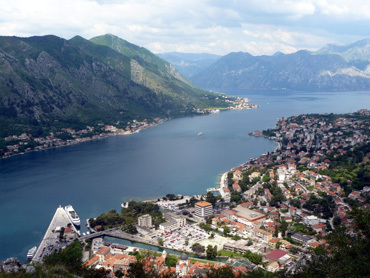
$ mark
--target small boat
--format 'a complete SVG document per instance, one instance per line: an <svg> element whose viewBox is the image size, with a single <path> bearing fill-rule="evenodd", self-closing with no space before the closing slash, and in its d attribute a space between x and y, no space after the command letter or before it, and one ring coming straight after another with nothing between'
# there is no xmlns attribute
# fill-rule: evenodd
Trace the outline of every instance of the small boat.
<svg viewBox="0 0 370 278"><path fill-rule="evenodd" d="M203 132L200 132L196 135L198 136L202 136L203 134Z"/></svg>
<svg viewBox="0 0 370 278"><path fill-rule="evenodd" d="M80 226L80 219L78 215L73 208L72 205L67 205L69 206L65 206L65 208L64 208L69 218L75 226Z"/></svg>
<svg viewBox="0 0 370 278"><path fill-rule="evenodd" d="M30 249L29 250L27 254L27 260L32 260L32 259L34 256L37 250L37 246L35 246Z"/></svg>

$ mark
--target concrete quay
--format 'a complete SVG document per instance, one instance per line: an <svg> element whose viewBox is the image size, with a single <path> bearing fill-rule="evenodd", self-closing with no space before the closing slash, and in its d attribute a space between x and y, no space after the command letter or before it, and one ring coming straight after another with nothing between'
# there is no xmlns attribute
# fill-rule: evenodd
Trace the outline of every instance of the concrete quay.
<svg viewBox="0 0 370 278"><path fill-rule="evenodd" d="M66 241L71 241L75 239L79 236L78 232L76 228L72 223L63 207L59 206L56 211L43 238L37 250L35 255L32 260L33 263L38 263L42 262L43 257L49 255L53 250L57 250L61 248L67 244L65 243L61 243L59 236L60 236L60 229L58 228L67 227L70 223L71 232L64 234Z"/></svg>

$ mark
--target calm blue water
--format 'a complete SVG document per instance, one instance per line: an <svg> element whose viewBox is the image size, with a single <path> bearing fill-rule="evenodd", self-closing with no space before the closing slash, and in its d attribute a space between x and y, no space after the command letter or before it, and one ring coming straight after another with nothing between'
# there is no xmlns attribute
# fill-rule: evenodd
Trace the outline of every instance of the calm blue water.
<svg viewBox="0 0 370 278"><path fill-rule="evenodd" d="M342 93L259 92L232 91L228 94L250 97L251 102L261 104L259 109L223 112L213 115L172 120L161 125L130 136L119 136L62 148L32 153L0 161L0 261L12 255L24 260L28 249L40 242L58 205L72 204L84 222L86 218L94 217L111 209L119 209L121 202L131 199L139 200L162 196L168 193L195 194L204 193L206 188L214 186L218 179L219 174L249 159L260 155L275 148L275 143L263 138L248 136L248 132L274 127L277 118L304 113L332 112L337 113L353 112L362 108L370 108L370 92ZM201 130L205 135L196 136Z"/></svg>

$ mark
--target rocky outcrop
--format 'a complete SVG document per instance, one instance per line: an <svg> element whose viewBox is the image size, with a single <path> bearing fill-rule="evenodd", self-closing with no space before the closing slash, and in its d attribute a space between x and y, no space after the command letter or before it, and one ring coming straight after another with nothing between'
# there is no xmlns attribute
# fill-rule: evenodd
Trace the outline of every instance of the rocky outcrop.
<svg viewBox="0 0 370 278"><path fill-rule="evenodd" d="M17 258L13 257L11 257L0 263L0 273L2 272L6 274L14 274L19 272L23 272L27 274L34 274L36 271L35 267L30 265L22 265Z"/></svg>

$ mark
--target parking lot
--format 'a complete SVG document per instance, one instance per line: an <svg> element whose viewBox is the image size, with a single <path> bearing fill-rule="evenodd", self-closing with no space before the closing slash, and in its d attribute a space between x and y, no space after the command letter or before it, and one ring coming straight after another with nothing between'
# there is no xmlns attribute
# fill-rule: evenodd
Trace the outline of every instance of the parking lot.
<svg viewBox="0 0 370 278"><path fill-rule="evenodd" d="M169 248L173 249L186 251L190 251L190 247L195 243L203 240L209 237L208 233L198 227L197 224L186 224L186 226L177 229L170 232L164 233L160 235L153 237L153 240L156 241L160 238L164 239L163 240L163 246ZM188 244L185 245L186 240L188 240Z"/></svg>

